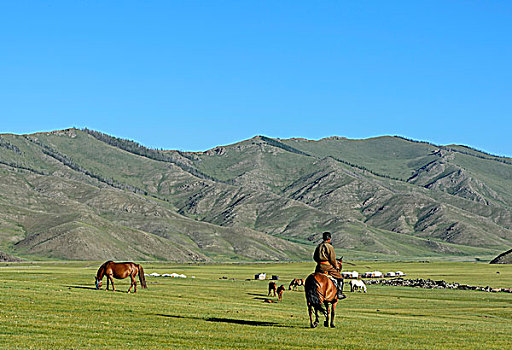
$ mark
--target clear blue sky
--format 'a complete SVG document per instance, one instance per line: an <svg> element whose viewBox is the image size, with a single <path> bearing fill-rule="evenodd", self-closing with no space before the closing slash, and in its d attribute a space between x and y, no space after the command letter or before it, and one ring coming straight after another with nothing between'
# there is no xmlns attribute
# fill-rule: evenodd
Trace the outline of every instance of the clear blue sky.
<svg viewBox="0 0 512 350"><path fill-rule="evenodd" d="M382 135L398 135L439 144L464 144L495 154L512 156L512 1L144 1L16 1L0 1L0 133L27 133L75 127L86 127L137 141L149 147L188 150L204 150L259 135L282 138L299 137L314 139L335 135L353 138L364 138Z"/></svg>

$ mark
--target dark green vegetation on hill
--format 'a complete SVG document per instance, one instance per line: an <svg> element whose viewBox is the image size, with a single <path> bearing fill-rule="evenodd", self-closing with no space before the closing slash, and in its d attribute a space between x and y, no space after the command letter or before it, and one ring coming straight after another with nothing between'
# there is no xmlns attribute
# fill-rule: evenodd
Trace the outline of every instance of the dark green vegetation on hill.
<svg viewBox="0 0 512 350"><path fill-rule="evenodd" d="M310 259L313 244L320 238L318 234L326 229L335 232L335 246L342 248L344 256L376 259L490 259L512 246L512 159L494 156L462 146L438 146L397 137L382 137L364 140L350 140L336 137L313 141L298 139L282 140L259 136L249 140L203 152L160 151L146 148L132 141L115 138L95 131L70 129L61 131L28 135L0 135L0 251L16 256L67 259L121 259L193 261L290 260Z"/></svg>
<svg viewBox="0 0 512 350"><path fill-rule="evenodd" d="M286 289L281 303L264 303L267 297L268 281L245 281L260 272L280 275L279 283L287 286L292 278L304 277L314 269L314 263L210 265L175 265L166 262L142 264L147 273L183 273L197 278L178 279L147 277L148 288L131 294L126 293L130 283L127 279L116 281L117 293L94 289L94 275L101 262L62 263L41 262L30 264L0 264L0 342L2 349L176 349L366 349L490 349L503 350L512 348L512 313L510 294L438 289L429 290L408 287L368 286L367 294L346 292L348 298L338 304L335 329L320 327L310 330L303 288L293 292ZM429 278L484 286L503 287L512 285L512 266L477 263L408 263L356 262L345 267L362 272L369 270L392 271L401 270L407 273L409 278Z"/></svg>

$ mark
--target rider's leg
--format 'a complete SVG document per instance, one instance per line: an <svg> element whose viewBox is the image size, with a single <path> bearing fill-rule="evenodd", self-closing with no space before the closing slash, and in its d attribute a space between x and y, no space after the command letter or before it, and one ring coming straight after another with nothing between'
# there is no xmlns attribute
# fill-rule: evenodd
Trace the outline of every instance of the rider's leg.
<svg viewBox="0 0 512 350"><path fill-rule="evenodd" d="M343 278L336 278L338 285L338 289L337 293L338 299L342 299L346 298L346 295L343 294L343 287L344 281L343 283Z"/></svg>

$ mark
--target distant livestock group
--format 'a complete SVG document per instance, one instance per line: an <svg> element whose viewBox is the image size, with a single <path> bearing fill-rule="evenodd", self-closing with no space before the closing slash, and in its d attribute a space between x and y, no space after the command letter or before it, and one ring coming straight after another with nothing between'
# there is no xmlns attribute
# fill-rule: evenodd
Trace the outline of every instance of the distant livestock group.
<svg viewBox="0 0 512 350"><path fill-rule="evenodd" d="M366 278L373 278L394 277L400 277L407 276L401 271L392 272L388 272L385 274L379 271L374 271L366 272L362 274L360 274L356 271L351 271L353 272L348 271L350 272L342 272L341 275L345 278L349 279Z"/></svg>
<svg viewBox="0 0 512 350"><path fill-rule="evenodd" d="M391 271L384 274L379 271L371 271L360 274L356 271L341 272L341 275L347 279L352 279L349 283L351 292L361 292L366 293L367 289L366 284L359 278L373 278L396 277L402 277L407 275L401 271ZM269 284L267 296L278 296L280 302L284 291L284 287L282 284L278 289L276 282L270 280ZM304 279L294 279L291 280L288 290L298 290L298 286L304 286ZM255 274L255 280L266 280L266 274L264 273ZM274 275L272 278L276 279L279 277ZM270 300L266 300L267 302L271 302Z"/></svg>

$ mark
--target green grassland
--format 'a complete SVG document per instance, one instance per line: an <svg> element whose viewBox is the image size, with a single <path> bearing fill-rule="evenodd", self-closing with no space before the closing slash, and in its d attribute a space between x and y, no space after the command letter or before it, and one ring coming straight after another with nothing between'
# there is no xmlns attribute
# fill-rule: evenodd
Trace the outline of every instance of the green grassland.
<svg viewBox="0 0 512 350"><path fill-rule="evenodd" d="M368 286L368 294L346 292L350 296L339 304L335 329L323 328L309 329L303 290L285 292L281 303L265 303L268 281L249 280L257 273L277 274L286 287L292 278L306 276L314 267L313 263L178 265L164 262L143 264L146 273L185 273L188 279L176 279L147 276L148 289L139 289L136 294L127 294L128 280L116 281L117 293L94 290L94 276L100 262L39 262L7 263L0 264L0 348L5 349L33 349L138 348L153 349L172 348L195 349L313 349L507 349L512 347L512 294L451 290L428 290L404 287ZM368 271L377 269L384 272L402 270L411 278L426 278L493 287L512 287L512 266L475 263L434 262L430 263L406 262L365 262L345 262L344 270Z"/></svg>

